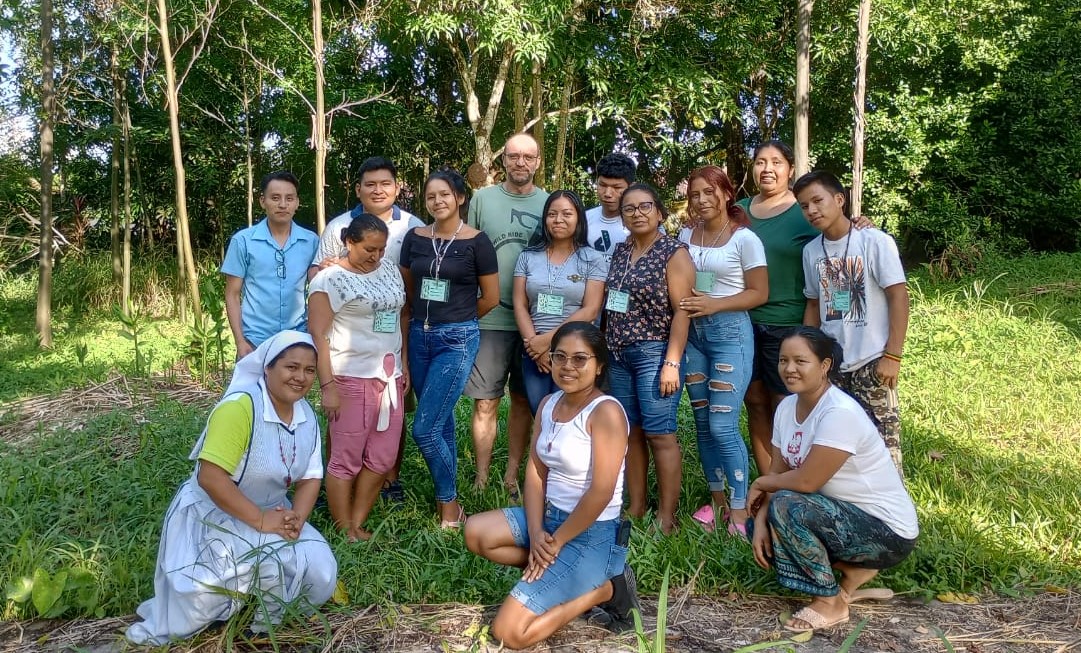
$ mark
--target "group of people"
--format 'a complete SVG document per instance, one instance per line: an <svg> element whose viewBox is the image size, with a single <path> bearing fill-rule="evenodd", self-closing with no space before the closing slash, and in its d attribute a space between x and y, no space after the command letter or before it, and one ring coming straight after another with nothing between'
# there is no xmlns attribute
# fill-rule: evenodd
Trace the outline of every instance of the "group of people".
<svg viewBox="0 0 1081 653"><path fill-rule="evenodd" d="M817 170L794 181L792 150L779 141L766 141L754 154L755 197L736 202L734 186L721 167L703 166L688 176L686 225L675 238L664 231L669 212L657 190L636 181L634 160L615 152L597 163L598 207L588 211L572 190L546 192L533 183L540 152L531 136L516 133L504 145L505 179L472 195L460 174L446 168L430 174L422 189L428 224L395 205L400 188L393 162L378 156L363 162L356 182L357 208L332 220L320 237L292 222L298 204L297 179L285 171L264 177L260 197L266 219L234 235L225 258L227 313L237 345L237 372L191 454L197 465L166 513L152 599L142 605L128 638L158 645L228 617L256 587L278 598L262 606L260 624L273 624L288 601L313 609L330 597L336 578L335 560L324 538L308 522L323 473L318 421L304 396L318 382L328 425L327 504L334 522L351 541L368 540L367 519L377 500L402 501L400 473L407 405L416 407L410 432L430 471L441 528L462 528L470 551L524 571L495 618L491 632L512 649L532 645L585 612L617 631L632 627L636 583L627 559L631 517L647 516L649 460L657 470L656 526L665 534L676 529L683 463L675 418L685 385L694 417L699 457L711 497L692 517L706 528L749 540L758 564L775 570L782 585L817 597L784 625L792 631L814 630L847 621L849 603L875 595L858 588L912 551L918 531L915 509L902 483L896 386L909 313L904 272L892 237L847 214L845 190L832 174ZM509 387L508 462L502 481L514 507L468 516L459 500L455 408L462 394L473 399L472 425L477 489L488 484L500 401ZM750 457L738 424L745 403L758 478L751 482Z"/></svg>

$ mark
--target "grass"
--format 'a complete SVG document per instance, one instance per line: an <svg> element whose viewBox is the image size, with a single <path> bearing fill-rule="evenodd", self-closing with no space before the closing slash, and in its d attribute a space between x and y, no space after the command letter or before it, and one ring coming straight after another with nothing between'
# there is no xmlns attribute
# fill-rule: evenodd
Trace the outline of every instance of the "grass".
<svg viewBox="0 0 1081 653"><path fill-rule="evenodd" d="M1081 256L1063 256L986 261L978 276L936 285L917 274L912 282L913 310L902 380L902 414L907 482L918 506L922 532L916 552L898 567L883 574L882 582L896 590L931 595L945 591L1017 594L1038 591L1049 585L1081 587L1081 531L1073 518L1081 508L1081 394L1081 290L1075 280ZM123 411L100 415L76 432L41 432L33 445L0 444L0 544L0 588L16 597L38 570L54 580L60 572L90 573L94 588L68 591L53 605L68 614L126 615L150 594L162 517L176 487L191 471L186 455L205 418L205 410L162 399L148 408L145 419ZM372 516L377 535L369 544L348 544L320 514L313 519L333 547L351 606L394 603L497 603L517 577L466 552L460 534L439 532L434 516L432 484L416 447L409 442L404 471L408 500L404 510L390 513L380 504ZM59 312L57 349L44 355L33 349L32 322L7 311L0 320L0 343L10 353L0 361L0 399L58 389L98 378L133 358L113 319L89 310L80 318ZM630 555L643 592L657 593L667 573L672 587L684 587L693 580L695 593L780 593L772 576L755 567L748 547L722 534L705 534L687 518L680 533L664 539L647 522L636 525ZM458 404L461 500L471 512L504 506L507 498L498 485L478 494L469 489L473 471L468 434L469 405ZM688 515L709 497L695 454L691 414L685 404L679 413L685 463L680 515ZM166 319L150 329L156 360L175 360L182 354L184 327ZM32 312L33 287L23 279L0 283L0 300ZM33 616L33 602L5 601L0 620ZM76 361L73 342L82 340L90 349L83 366ZM491 476L498 479L504 455Z"/></svg>

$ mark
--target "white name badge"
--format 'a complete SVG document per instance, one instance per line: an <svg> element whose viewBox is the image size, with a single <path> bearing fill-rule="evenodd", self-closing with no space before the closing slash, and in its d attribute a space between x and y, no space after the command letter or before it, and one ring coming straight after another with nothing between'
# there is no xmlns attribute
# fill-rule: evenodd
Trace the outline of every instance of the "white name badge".
<svg viewBox="0 0 1081 653"><path fill-rule="evenodd" d="M537 310L539 314L563 316L565 298L559 295L544 293L539 293L537 303Z"/></svg>
<svg viewBox="0 0 1081 653"><path fill-rule="evenodd" d="M377 311L374 317L374 321L373 328L376 333L392 333L398 330L398 321L399 313L395 311Z"/></svg>
<svg viewBox="0 0 1081 653"><path fill-rule="evenodd" d="M421 293L421 299L439 302L447 302L449 297L449 281L427 277L422 278Z"/></svg>
<svg viewBox="0 0 1081 653"><path fill-rule="evenodd" d="M711 292L713 288L715 280L715 273L710 271L701 271L696 272L694 289L700 292L707 293Z"/></svg>
<svg viewBox="0 0 1081 653"><path fill-rule="evenodd" d="M608 310L619 313L626 313L629 308L630 295L626 292L617 290L609 290L605 308Z"/></svg>

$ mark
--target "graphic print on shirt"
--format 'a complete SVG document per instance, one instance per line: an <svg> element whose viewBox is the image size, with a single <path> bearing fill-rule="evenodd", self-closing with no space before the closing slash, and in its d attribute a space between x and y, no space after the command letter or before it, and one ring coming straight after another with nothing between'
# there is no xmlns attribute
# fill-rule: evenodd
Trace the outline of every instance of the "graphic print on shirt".
<svg viewBox="0 0 1081 653"><path fill-rule="evenodd" d="M511 246L518 252L528 246L537 233L540 222L540 216L513 208L510 211L509 221L513 228L514 224L521 225L521 229L512 229L497 235L493 243L497 256L501 263L501 270L504 256L500 251L504 247ZM513 311L513 297L503 297L501 292L500 305L509 310ZM514 261L510 261L510 271L514 266ZM517 253L513 259L517 260Z"/></svg>
<svg viewBox="0 0 1081 653"><path fill-rule="evenodd" d="M596 239L592 246L596 250L609 255L609 259L612 246L612 241L608 229L603 229L599 238Z"/></svg>
<svg viewBox="0 0 1081 653"><path fill-rule="evenodd" d="M846 258L842 263L841 257L831 257L820 259L817 265L821 289L821 300L825 309L824 320L829 321L841 320L861 326L866 325L866 292L864 259L861 255Z"/></svg>
<svg viewBox="0 0 1081 653"><path fill-rule="evenodd" d="M786 461L790 468L795 469L800 468L803 462L803 458L800 454L802 447L803 434L802 431L796 431L786 447Z"/></svg>

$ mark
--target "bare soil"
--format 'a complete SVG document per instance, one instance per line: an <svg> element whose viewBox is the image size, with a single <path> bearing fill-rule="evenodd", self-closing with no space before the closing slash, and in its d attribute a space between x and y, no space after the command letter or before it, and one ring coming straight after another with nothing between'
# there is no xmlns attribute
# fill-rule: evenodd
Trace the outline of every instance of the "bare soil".
<svg viewBox="0 0 1081 653"><path fill-rule="evenodd" d="M728 652L742 649L814 653L837 652L857 628L861 629L848 650L863 653L924 651L1052 653L1081 650L1081 593L1045 593L1018 600L984 596L978 604L967 605L897 598L887 602L853 605L852 618L848 624L817 633L808 642L792 642L779 625L778 616L799 607L792 599L759 596L718 598L671 596L665 650L672 652ZM360 612L328 614L329 629L316 623L284 630L277 639L278 648L287 651L395 651L411 653L453 651L504 651L487 637L485 627L494 613L493 607L460 605L372 607ZM87 653L110 653L140 649L125 643L121 634L132 618L96 620L12 622L0 624L0 653L83 651ZM529 651L600 653L638 650L634 634L619 636L577 620ZM202 635L170 650L175 651L273 650L270 639L228 640L221 631ZM646 633L656 633L656 602L646 599L644 603Z"/></svg>

